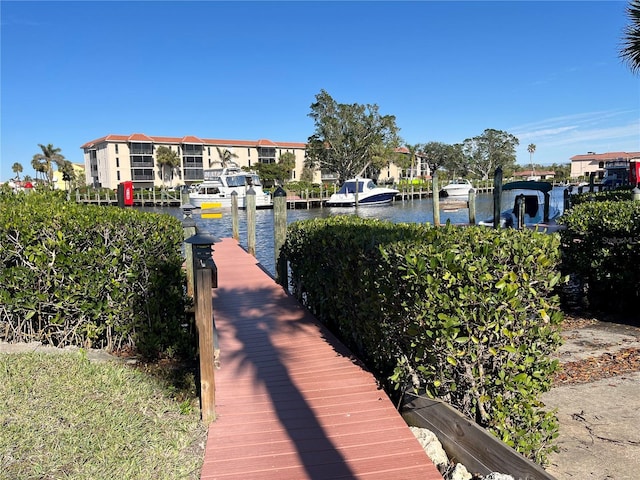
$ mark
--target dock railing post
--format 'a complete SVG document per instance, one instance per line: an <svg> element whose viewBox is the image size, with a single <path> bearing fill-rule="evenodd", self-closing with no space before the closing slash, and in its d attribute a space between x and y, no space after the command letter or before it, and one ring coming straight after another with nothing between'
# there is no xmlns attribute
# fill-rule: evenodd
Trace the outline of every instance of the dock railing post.
<svg viewBox="0 0 640 480"><path fill-rule="evenodd" d="M494 178L493 206L493 228L500 228L501 203L502 193L502 176L503 174L501 166L495 169Z"/></svg>
<svg viewBox="0 0 640 480"><path fill-rule="evenodd" d="M237 242L239 239L239 231L238 208L238 195L236 191L231 192L231 203L232 225L232 236Z"/></svg>
<svg viewBox="0 0 640 480"><path fill-rule="evenodd" d="M280 285L284 287L285 291L288 291L288 286L287 263L286 258L280 256L281 249L286 239L287 221L286 194L284 188L278 187L275 191L273 197L274 233L274 249L276 269L276 282Z"/></svg>
<svg viewBox="0 0 640 480"><path fill-rule="evenodd" d="M475 225L476 221L476 190L472 187L469 192L468 198L469 222L470 225Z"/></svg>
<svg viewBox="0 0 640 480"><path fill-rule="evenodd" d="M249 254L255 257L256 253L256 195L255 191L252 187L246 192L245 202L247 221L247 245Z"/></svg>
<svg viewBox="0 0 640 480"><path fill-rule="evenodd" d="M196 234L196 226L195 221L192 216L192 212L195 207L188 203L181 205L183 213L183 222L182 222L184 233L183 239L186 240ZM195 289L194 284L194 264L192 248L185 246L185 264L187 280L187 295L192 298L194 298Z"/></svg>
<svg viewBox="0 0 640 480"><path fill-rule="evenodd" d="M438 176L437 172L434 172L432 178L432 189L433 217L435 226L440 226L440 218L439 197L438 180Z"/></svg>
<svg viewBox="0 0 640 480"><path fill-rule="evenodd" d="M217 287L217 270L212 258L212 245L217 239L208 235L196 234L185 241L192 245L195 275L195 288L196 326L198 334L199 363L200 373L200 387L201 415L203 422L207 425L216 419L215 404L215 370L218 355L217 336L214 323L213 311L212 288Z"/></svg>
<svg viewBox="0 0 640 480"><path fill-rule="evenodd" d="M517 222L516 228L519 230L523 229L525 222L524 223L525 205L525 199L523 194L519 194L516 198L515 204L516 208L514 213L516 214Z"/></svg>

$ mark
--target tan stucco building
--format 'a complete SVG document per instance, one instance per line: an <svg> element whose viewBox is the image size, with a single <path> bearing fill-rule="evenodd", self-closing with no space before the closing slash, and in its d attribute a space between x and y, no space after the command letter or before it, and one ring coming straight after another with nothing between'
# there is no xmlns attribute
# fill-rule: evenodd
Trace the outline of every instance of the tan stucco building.
<svg viewBox="0 0 640 480"><path fill-rule="evenodd" d="M276 163L282 154L289 152L295 154L295 168L291 173L290 181L300 180L304 166L306 144L301 142L275 142L267 139L253 140L231 140L200 138L194 136L174 137L149 136L141 133L129 135L108 135L86 143L80 147L84 150L85 173L87 185L99 186L114 189L123 181L133 181L135 188L147 188L163 185L162 173L156 161L155 152L159 146L165 146L178 153L182 164L174 170L172 179L166 179L165 185L188 185L203 181L203 171L220 166L221 156L227 149L232 155L232 160L242 167L250 167L260 163ZM313 183L333 183L337 179L332 173L315 171ZM398 168L392 164L380 173L380 180L393 178L397 181L399 177Z"/></svg>
<svg viewBox="0 0 640 480"><path fill-rule="evenodd" d="M627 161L636 158L640 158L640 152L611 152L599 154L593 152L589 152L583 155L578 155L571 157L571 178L576 179L584 177L588 178L591 173L595 173L597 177L601 178L604 174L604 163L611 161Z"/></svg>

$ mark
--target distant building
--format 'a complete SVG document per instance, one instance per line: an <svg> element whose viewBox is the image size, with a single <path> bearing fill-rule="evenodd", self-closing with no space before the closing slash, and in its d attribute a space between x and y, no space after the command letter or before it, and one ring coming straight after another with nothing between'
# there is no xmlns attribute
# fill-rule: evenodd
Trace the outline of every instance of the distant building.
<svg viewBox="0 0 640 480"><path fill-rule="evenodd" d="M63 176L62 171L58 170L53 172L53 189L65 190L67 187L67 182L63 181ZM73 170L75 174L76 178L75 185L85 184L83 183L85 182L80 180L85 178L85 164L72 163Z"/></svg>
<svg viewBox="0 0 640 480"><path fill-rule="evenodd" d="M283 153L289 152L295 155L295 168L291 173L291 180L299 180L302 174L306 150L306 143L298 142L275 142L266 139L254 140L230 140L199 138L194 136L174 137L149 136L141 133L128 135L108 135L88 142L81 146L84 152L85 174L87 185L116 189L119 183L125 181L133 181L136 188L148 188L165 184L173 186L198 183L203 180L203 171L221 166L220 154L228 151L232 161L242 167L252 167L259 163L275 163ZM156 149L160 146L165 146L178 153L181 161L180 166L172 172L172 177L163 182L161 170L157 164L155 155ZM315 171L313 179L314 183L332 183L336 181L336 176L330 172ZM379 172L381 181L398 179L398 168L393 164Z"/></svg>
<svg viewBox="0 0 640 480"><path fill-rule="evenodd" d="M604 166L607 161L627 161L634 158L640 157L640 152L611 152L599 154L591 151L584 155L578 155L571 157L571 172L570 176L575 179L583 177L589 177L590 173L595 173L597 178L602 178L604 175Z"/></svg>

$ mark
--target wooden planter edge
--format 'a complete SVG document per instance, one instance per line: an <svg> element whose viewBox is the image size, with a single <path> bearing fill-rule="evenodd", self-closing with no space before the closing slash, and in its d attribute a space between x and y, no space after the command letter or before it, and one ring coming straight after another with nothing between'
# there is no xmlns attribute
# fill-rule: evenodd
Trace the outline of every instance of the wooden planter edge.
<svg viewBox="0 0 640 480"><path fill-rule="evenodd" d="M510 475L519 480L556 480L539 465L528 459L482 428L465 417L445 402L412 393L406 392L402 404L401 413L407 424L414 427L425 428L433 432L438 438L451 461L463 464L470 472L486 475L492 472L497 472Z"/></svg>

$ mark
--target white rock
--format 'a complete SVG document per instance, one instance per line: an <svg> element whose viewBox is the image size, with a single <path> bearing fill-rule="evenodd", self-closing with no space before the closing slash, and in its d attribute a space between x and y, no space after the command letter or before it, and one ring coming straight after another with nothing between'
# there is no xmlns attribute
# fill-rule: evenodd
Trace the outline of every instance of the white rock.
<svg viewBox="0 0 640 480"><path fill-rule="evenodd" d="M468 471L464 465L458 463L455 467L449 478L451 479L449 480L471 480L472 476Z"/></svg>
<svg viewBox="0 0 640 480"><path fill-rule="evenodd" d="M515 480L513 479L515 478L510 475L494 472L493 472L489 474L485 476L484 475L484 480Z"/></svg>
<svg viewBox="0 0 640 480"><path fill-rule="evenodd" d="M440 442L434 433L427 429L416 427L409 427L433 463L437 466L444 464L448 464L448 458Z"/></svg>

